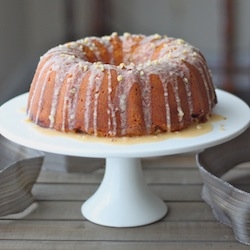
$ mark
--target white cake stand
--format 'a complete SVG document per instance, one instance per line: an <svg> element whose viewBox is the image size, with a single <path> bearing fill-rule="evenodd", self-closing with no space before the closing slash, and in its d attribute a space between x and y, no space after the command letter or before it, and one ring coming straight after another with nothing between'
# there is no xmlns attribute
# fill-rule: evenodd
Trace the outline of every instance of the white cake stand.
<svg viewBox="0 0 250 250"><path fill-rule="evenodd" d="M24 146L48 152L74 156L101 158L106 158L106 168L104 178L99 188L82 206L81 212L88 220L101 225L116 227L134 227L149 224L159 220L165 216L167 212L167 207L164 202L153 193L146 184L143 177L140 158L166 155L197 151L220 144L234 138L248 128L250 119L250 110L247 104L233 95L221 90L216 90L219 102L213 112L227 118L226 120L214 122L212 131L206 134L200 136L189 138L175 138L151 143L127 144L122 145L109 143L84 141L77 140L66 136L51 136L50 134L42 133L31 123L26 121L25 109L27 100L27 93L19 96L7 102L0 107L0 133L8 139Z"/></svg>

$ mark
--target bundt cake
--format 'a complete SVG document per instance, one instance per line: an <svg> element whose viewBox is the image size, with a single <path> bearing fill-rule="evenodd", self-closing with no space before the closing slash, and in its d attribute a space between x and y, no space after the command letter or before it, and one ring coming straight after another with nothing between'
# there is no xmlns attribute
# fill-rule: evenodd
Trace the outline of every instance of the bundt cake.
<svg viewBox="0 0 250 250"><path fill-rule="evenodd" d="M182 40L156 34L151 36L137 35L126 33L121 37L114 33L110 36L96 37L90 37L61 45L51 49L42 56L38 65L30 88L27 109L27 116L34 122L40 126L66 132L71 131L84 133L104 137L139 136L156 134L164 132L177 131L184 129L194 122L205 122L210 114L217 100L210 74L205 60L199 50Z"/></svg>

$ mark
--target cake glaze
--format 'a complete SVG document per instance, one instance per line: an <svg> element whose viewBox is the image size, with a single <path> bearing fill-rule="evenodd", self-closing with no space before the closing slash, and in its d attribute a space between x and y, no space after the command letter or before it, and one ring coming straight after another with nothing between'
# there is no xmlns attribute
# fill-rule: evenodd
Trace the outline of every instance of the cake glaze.
<svg viewBox="0 0 250 250"><path fill-rule="evenodd" d="M90 37L61 45L51 49L41 57L30 88L27 109L27 114L30 119L40 126L67 132L68 131L81 132L98 136L140 136L182 130L194 122L205 122L217 101L211 76L204 58L198 49L182 40L156 34L151 36L124 34L123 37L115 33L109 36L99 37Z"/></svg>

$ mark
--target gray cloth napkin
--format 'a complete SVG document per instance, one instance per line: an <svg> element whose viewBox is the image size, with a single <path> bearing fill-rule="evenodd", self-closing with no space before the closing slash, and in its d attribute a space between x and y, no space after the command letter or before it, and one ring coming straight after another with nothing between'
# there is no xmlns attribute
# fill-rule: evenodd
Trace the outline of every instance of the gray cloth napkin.
<svg viewBox="0 0 250 250"><path fill-rule="evenodd" d="M236 138L228 142L218 146L207 149L197 155L197 161L200 172L204 182L202 193L203 198L211 207L216 218L221 222L233 228L235 238L240 242L249 245L250 245L250 194L247 190L243 190L233 185L233 179L229 182L223 179L226 173L240 164L248 162L250 165L250 128ZM246 179L246 175L243 177L237 179L238 184L242 178ZM250 172L247 181L250 184Z"/></svg>
<svg viewBox="0 0 250 250"><path fill-rule="evenodd" d="M4 216L9 214L21 212L31 204L34 200L31 190L37 178L41 168L43 161L44 155L42 152L24 147L11 142L0 135L0 216Z"/></svg>

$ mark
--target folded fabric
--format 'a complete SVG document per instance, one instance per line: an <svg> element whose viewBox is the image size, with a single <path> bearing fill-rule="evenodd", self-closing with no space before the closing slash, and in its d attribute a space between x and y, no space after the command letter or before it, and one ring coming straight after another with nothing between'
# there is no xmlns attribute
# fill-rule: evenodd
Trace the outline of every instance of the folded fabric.
<svg viewBox="0 0 250 250"><path fill-rule="evenodd" d="M43 162L44 155L42 152L24 147L11 142L0 135L0 216L4 216L9 214L21 212L30 205L31 205L34 200L31 190L40 172L41 167Z"/></svg>
<svg viewBox="0 0 250 250"><path fill-rule="evenodd" d="M233 228L235 238L240 242L249 245L250 245L250 193L240 189L229 183L223 179L223 175L240 164L248 162L250 165L250 129L249 129L236 138L228 142L218 146L207 149L197 155L197 161L200 172L204 182L202 193L202 197L211 207L216 218L221 222ZM250 184L250 177L249 182Z"/></svg>

